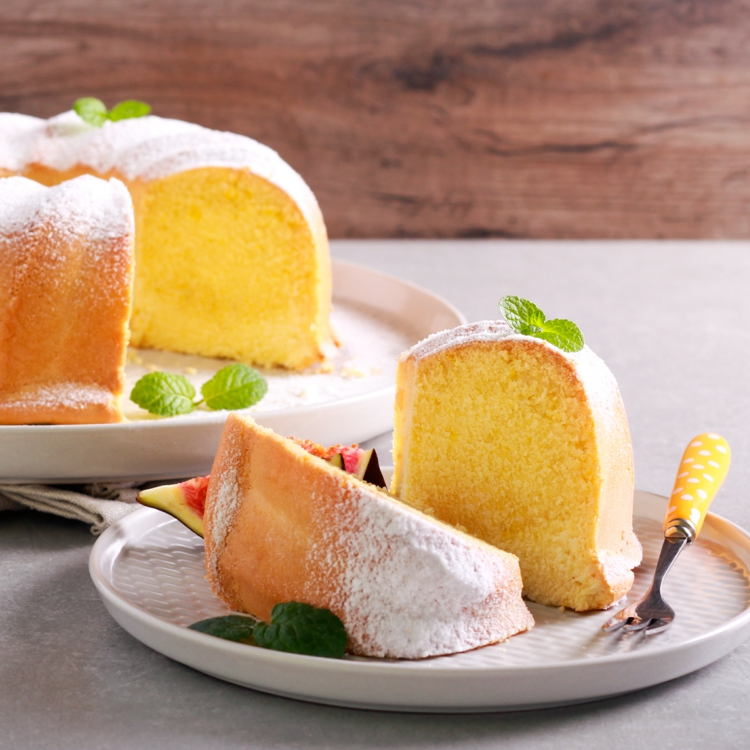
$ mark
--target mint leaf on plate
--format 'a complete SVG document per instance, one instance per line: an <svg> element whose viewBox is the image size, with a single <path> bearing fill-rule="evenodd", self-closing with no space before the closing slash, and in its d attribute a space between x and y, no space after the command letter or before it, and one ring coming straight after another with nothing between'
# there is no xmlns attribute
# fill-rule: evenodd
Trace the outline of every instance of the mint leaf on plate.
<svg viewBox="0 0 750 750"><path fill-rule="evenodd" d="M514 296L505 296L500 300L499 305L510 327L518 333L539 338L550 343L566 352L573 353L581 350L584 345L584 338L578 326L570 321L562 319L547 320L544 314L537 306L525 299Z"/></svg>
<svg viewBox="0 0 750 750"><path fill-rule="evenodd" d="M230 615L211 618L191 624L189 628L209 635L240 643L252 644L254 630L258 621L248 616L236 615Z"/></svg>
<svg viewBox="0 0 750 750"><path fill-rule="evenodd" d="M220 370L201 387L201 393L207 406L214 410L221 410L242 409L253 405L260 401L266 394L268 387L266 380L258 371L244 364L237 363L225 367Z"/></svg>
<svg viewBox="0 0 750 750"><path fill-rule="evenodd" d="M93 97L85 97L77 100L73 106L74 111L87 123L97 127L101 127L107 119L107 108L101 100Z"/></svg>
<svg viewBox="0 0 750 750"><path fill-rule="evenodd" d="M255 628L254 639L256 646L293 653L333 658L342 658L345 652L347 643L346 631L340 619L328 610L316 608L309 605L296 602L287 602L273 607L270 624L259 622Z"/></svg>
<svg viewBox="0 0 750 750"><path fill-rule="evenodd" d="M161 416L173 416L192 412L196 406L193 400L196 394L195 389L188 379L182 375L163 372L153 372L145 375L138 380L133 389L130 396L131 400L139 406L153 414Z"/></svg>
<svg viewBox="0 0 750 750"><path fill-rule="evenodd" d="M117 121L142 117L148 115L152 108L146 103L135 100L126 100L116 105L108 112L108 119L112 121Z"/></svg>

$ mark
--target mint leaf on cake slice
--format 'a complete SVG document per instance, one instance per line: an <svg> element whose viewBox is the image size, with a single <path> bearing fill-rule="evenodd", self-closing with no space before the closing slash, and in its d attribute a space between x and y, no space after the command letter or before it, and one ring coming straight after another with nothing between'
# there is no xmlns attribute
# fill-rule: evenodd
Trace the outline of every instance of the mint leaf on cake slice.
<svg viewBox="0 0 750 750"><path fill-rule="evenodd" d="M500 300L499 305L509 326L515 331L523 335L532 336L546 341L566 352L573 353L580 351L584 346L584 336L576 324L568 320L558 319L547 320L545 314L532 302L516 296L505 296Z"/></svg>

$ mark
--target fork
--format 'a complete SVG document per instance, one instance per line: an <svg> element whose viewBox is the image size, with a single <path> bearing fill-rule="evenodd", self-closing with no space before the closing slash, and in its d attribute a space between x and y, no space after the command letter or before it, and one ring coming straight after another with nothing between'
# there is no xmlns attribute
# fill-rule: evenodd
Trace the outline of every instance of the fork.
<svg viewBox="0 0 750 750"><path fill-rule="evenodd" d="M674 620L675 612L662 597L661 588L664 578L682 549L691 544L699 535L709 506L722 484L729 468L731 453L727 441L715 433L704 433L693 439L685 450L680 464L664 522L664 539L651 586L643 599L624 608L602 626L603 631L610 632L620 630L624 632L644 630L646 634L655 634L667 630Z"/></svg>

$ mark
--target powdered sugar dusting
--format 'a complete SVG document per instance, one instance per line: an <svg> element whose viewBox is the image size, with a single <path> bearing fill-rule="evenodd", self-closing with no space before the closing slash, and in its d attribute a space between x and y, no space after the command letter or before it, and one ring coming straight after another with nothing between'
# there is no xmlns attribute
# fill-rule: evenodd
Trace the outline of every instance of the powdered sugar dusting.
<svg viewBox="0 0 750 750"><path fill-rule="evenodd" d="M531 618L511 623L504 609L510 603L521 605L520 586L511 584L518 565L514 557L477 544L467 537L363 485L353 485L345 501L337 506L337 523L330 525L330 516L326 515L323 544L312 549L311 566L318 564L331 576L340 576L334 608L344 612L344 624L357 652L375 656L402 658L420 658L463 651L502 640L519 631L531 626Z"/></svg>
<svg viewBox="0 0 750 750"><path fill-rule="evenodd" d="M115 179L105 181L92 176L84 175L51 188L47 188L23 177L9 177L0 179L0 237L22 236L41 227L47 235L51 246L68 241L72 238L84 236L96 243L132 234L134 224L132 204L129 194L123 183ZM24 252L21 244L9 245L17 248L19 252ZM92 252L96 252L98 246L92 245Z"/></svg>
<svg viewBox="0 0 750 750"><path fill-rule="evenodd" d="M239 434L233 431L225 431L223 453L224 458L223 469L219 472L213 472L211 476L211 487L216 491L215 500L206 510L206 522L210 524L211 532L210 554L207 549L206 564L207 570L214 581L218 581L218 561L225 544L227 535L233 524L241 503L242 497L239 480L241 450Z"/></svg>
<svg viewBox="0 0 750 750"><path fill-rule="evenodd" d="M60 408L82 410L86 409L93 405L109 405L114 397L111 391L103 387L97 385L67 382L57 384L43 385L36 387L29 387L21 392L14 392L10 405L14 410L20 407L30 408L51 409Z"/></svg>
<svg viewBox="0 0 750 750"><path fill-rule="evenodd" d="M587 346L577 352L566 352L542 339L523 335L516 332L504 321L480 321L433 334L418 343L400 356L401 361L411 358L418 361L452 348L459 348L474 342L497 342L509 340L529 341L539 346L551 349L569 361L573 366L593 407L602 415L612 415L615 404L620 402L619 390L614 376L603 361Z"/></svg>
<svg viewBox="0 0 750 750"><path fill-rule="evenodd" d="M212 166L246 169L276 185L296 202L308 223L314 226L322 225L322 217L314 195L302 178L273 150L245 136L211 130L191 123L152 116L106 123L101 128L88 125L73 111L45 120L9 113L0 113L0 169L21 172L34 163L64 172L80 164L102 175L114 172L129 180L149 181L190 169Z"/></svg>

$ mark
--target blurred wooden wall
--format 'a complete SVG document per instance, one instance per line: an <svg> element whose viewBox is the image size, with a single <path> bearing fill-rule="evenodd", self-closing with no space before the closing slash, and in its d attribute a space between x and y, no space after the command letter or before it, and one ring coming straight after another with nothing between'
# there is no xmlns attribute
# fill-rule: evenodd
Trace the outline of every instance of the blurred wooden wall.
<svg viewBox="0 0 750 750"><path fill-rule="evenodd" d="M77 96L94 95L111 105L127 97L146 100L158 114L246 134L274 147L306 178L318 196L332 237L750 237L750 0L156 0L3 0L0 4L0 108L46 117L69 108Z"/></svg>

